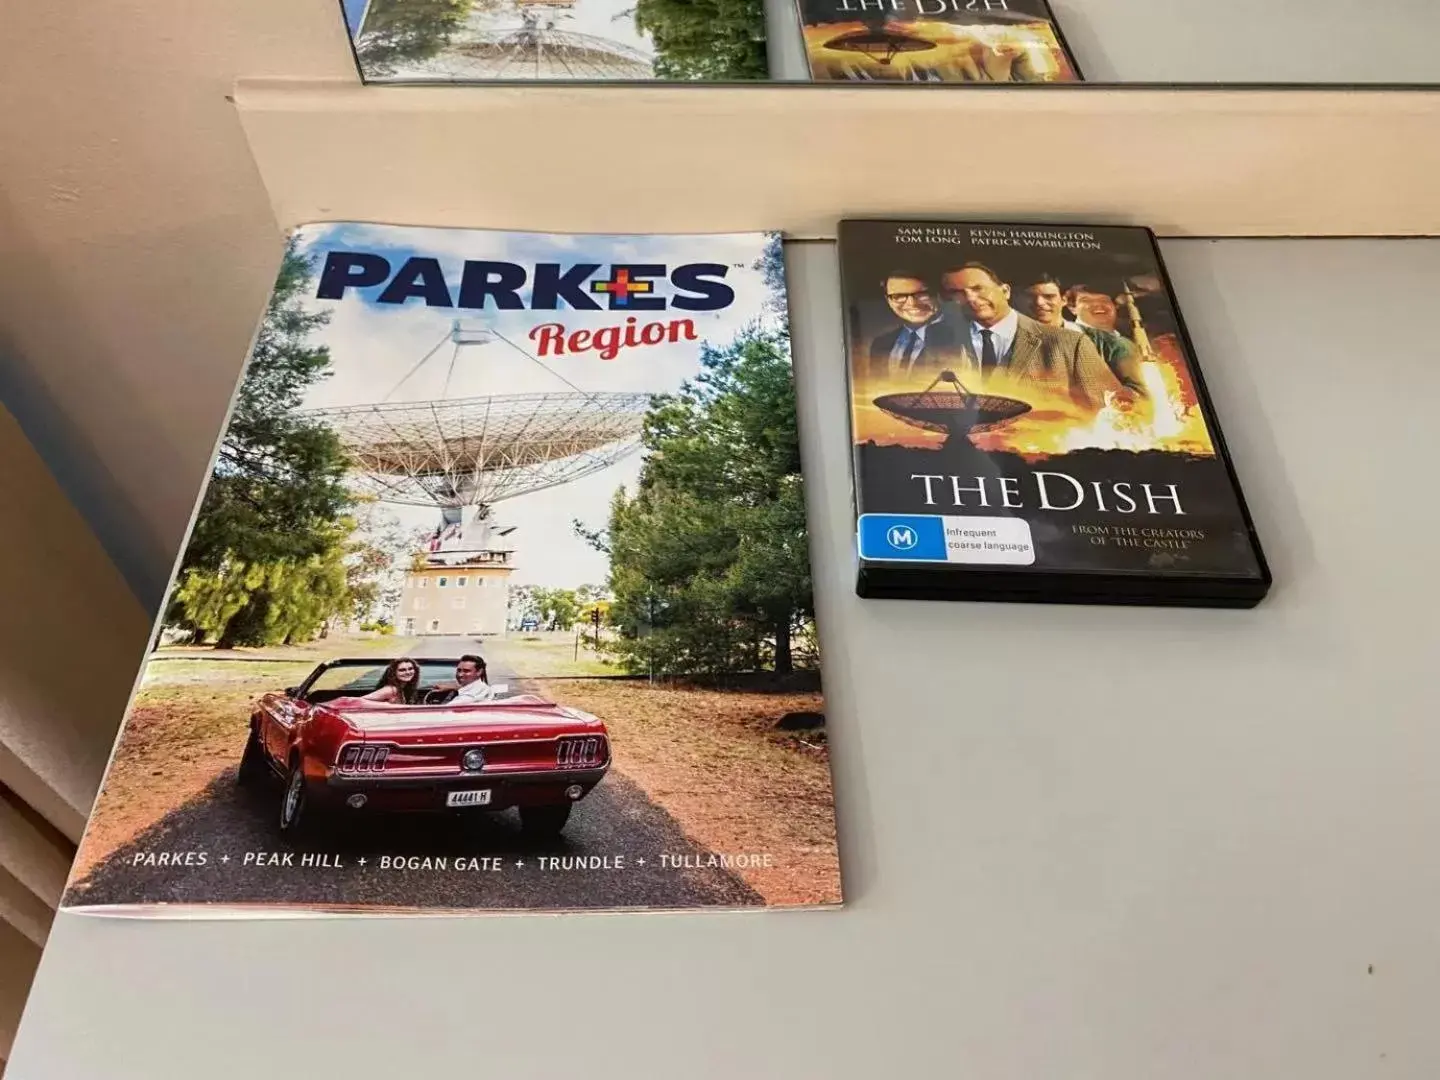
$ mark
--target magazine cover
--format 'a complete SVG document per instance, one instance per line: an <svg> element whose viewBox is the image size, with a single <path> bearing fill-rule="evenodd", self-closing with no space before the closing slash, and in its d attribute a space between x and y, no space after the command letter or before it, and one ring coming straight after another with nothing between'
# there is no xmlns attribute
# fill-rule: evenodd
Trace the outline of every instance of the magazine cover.
<svg viewBox="0 0 1440 1080"><path fill-rule="evenodd" d="M1270 578L1154 241L1147 229L983 223L850 221L841 223L840 251L847 304L861 595L1209 604L1251 606L1266 594Z"/></svg>
<svg viewBox="0 0 1440 1080"><path fill-rule="evenodd" d="M1046 0L798 0L812 77L818 81L896 81L954 83L1001 82L1037 83L1078 81L1081 77Z"/></svg>
<svg viewBox="0 0 1440 1080"><path fill-rule="evenodd" d="M768 78L764 0L340 0L362 79L368 82L464 82L505 81L762 80Z"/></svg>
<svg viewBox="0 0 1440 1080"><path fill-rule="evenodd" d="M778 235L582 236L329 224L303 227L291 238L64 901L78 910L180 914L241 908L322 911L833 906L841 897Z"/></svg>

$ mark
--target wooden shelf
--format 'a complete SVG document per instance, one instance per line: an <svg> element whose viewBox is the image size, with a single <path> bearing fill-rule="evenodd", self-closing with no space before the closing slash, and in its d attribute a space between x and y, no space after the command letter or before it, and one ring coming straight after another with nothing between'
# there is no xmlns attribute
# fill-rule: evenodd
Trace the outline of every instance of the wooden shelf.
<svg viewBox="0 0 1440 1080"><path fill-rule="evenodd" d="M341 80L241 80L234 93L239 114L282 228L322 219L580 232L668 232L781 229L796 238L830 238L843 215L938 215L1146 224L1168 236L1440 235L1440 202L1433 198L1433 177L1440 173L1440 88L991 87L756 85L498 85L487 87L365 87Z"/></svg>

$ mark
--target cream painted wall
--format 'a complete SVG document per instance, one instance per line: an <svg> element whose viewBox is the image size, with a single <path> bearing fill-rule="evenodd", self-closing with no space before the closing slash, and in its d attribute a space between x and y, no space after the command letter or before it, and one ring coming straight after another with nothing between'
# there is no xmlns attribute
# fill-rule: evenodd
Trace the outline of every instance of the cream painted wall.
<svg viewBox="0 0 1440 1080"><path fill-rule="evenodd" d="M228 94L236 76L260 73L354 76L335 0L115 0L85 4L0 0L5 62L0 63L0 368L0 399L6 402L148 607L158 602L279 256L281 242Z"/></svg>

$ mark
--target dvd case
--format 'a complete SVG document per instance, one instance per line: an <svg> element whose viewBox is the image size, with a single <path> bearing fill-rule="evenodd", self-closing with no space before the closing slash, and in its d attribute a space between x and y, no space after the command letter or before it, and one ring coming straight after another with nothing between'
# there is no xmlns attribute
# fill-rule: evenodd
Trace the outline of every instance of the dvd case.
<svg viewBox="0 0 1440 1080"><path fill-rule="evenodd" d="M374 83L469 83L503 81L731 81L768 79L764 0L528 0L341 0L342 13L362 80Z"/></svg>
<svg viewBox="0 0 1440 1080"><path fill-rule="evenodd" d="M840 223L840 245L850 382L860 596L874 597L1254 606L1269 590L1270 575L1153 237L1142 228L987 223L853 220Z"/></svg>
<svg viewBox="0 0 1440 1080"><path fill-rule="evenodd" d="M1080 81L1079 69L1046 0L797 0L812 78L818 81L896 81L942 83L1035 83Z"/></svg>
<svg viewBox="0 0 1440 1080"><path fill-rule="evenodd" d="M149 915L826 906L841 899L779 240L778 235L606 236L530 234L340 223L301 227L290 240L63 902L76 911Z"/></svg>

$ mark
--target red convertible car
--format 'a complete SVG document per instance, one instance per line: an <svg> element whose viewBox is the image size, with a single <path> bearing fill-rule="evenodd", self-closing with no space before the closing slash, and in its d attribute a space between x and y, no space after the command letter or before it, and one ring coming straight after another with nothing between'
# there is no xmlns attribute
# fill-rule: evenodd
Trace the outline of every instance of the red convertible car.
<svg viewBox="0 0 1440 1080"><path fill-rule="evenodd" d="M421 705L392 705L356 700L377 687L387 662L374 659L338 659L319 665L301 685L263 695L253 707L249 735L239 766L239 783L250 786L273 772L284 780L279 817L281 831L295 835L320 817L358 815L378 811L495 811L517 806L523 831L536 836L555 836L564 828L573 806L603 778L611 762L606 727L597 717L527 694L480 703L452 704L455 660L413 658L420 668Z"/></svg>

